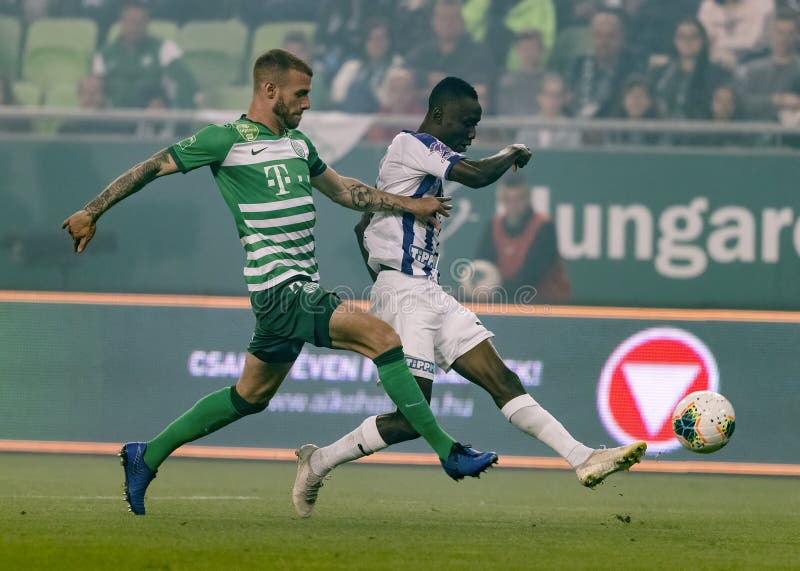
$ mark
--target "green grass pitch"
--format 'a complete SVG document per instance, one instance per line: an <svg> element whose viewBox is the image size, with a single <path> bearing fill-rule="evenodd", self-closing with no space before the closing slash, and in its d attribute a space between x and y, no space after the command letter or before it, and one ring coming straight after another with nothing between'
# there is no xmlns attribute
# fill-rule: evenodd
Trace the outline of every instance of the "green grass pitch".
<svg viewBox="0 0 800 571"><path fill-rule="evenodd" d="M439 469L356 465L339 468L323 488L314 517L302 521L294 515L289 498L295 470L293 464L175 459L166 462L148 494L148 516L129 515L121 498L122 471L117 458L45 455L0 454L0 569L413 569L774 569L800 569L800 479L630 473L614 475L594 492L581 487L570 472L495 469L481 479L454 484Z"/></svg>

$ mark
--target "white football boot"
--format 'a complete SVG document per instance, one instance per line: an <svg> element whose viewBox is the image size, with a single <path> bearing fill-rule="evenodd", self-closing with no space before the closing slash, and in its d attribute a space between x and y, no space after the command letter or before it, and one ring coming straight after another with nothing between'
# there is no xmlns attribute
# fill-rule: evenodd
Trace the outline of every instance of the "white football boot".
<svg viewBox="0 0 800 571"><path fill-rule="evenodd" d="M302 518L306 518L311 516L319 491L323 484L324 476L318 476L311 470L310 461L311 456L319 448L313 444L305 444L295 451L297 458L297 473L292 492L292 499L295 510L298 516Z"/></svg>
<svg viewBox="0 0 800 571"><path fill-rule="evenodd" d="M606 477L613 473L623 470L627 470L632 466L640 461L647 449L647 444L643 441L637 441L628 445L612 448L594 450L587 460L575 468L576 476L584 486L592 488L603 482Z"/></svg>

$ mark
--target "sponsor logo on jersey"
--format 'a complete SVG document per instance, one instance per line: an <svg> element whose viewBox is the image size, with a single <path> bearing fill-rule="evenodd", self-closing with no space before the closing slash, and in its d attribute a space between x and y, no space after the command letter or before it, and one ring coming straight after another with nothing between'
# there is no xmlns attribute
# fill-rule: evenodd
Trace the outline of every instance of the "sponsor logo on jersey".
<svg viewBox="0 0 800 571"><path fill-rule="evenodd" d="M255 156L256 155L260 153L269 148L268 146L265 146L257 150L255 149L251 149L251 155Z"/></svg>
<svg viewBox="0 0 800 571"><path fill-rule="evenodd" d="M288 175L288 170L285 164L281 163L276 164L264 167L265 174L267 179L267 183L270 188L277 185L279 190L276 195L277 196L289 194L289 190L286 190L286 185L290 183L291 179Z"/></svg>
<svg viewBox="0 0 800 571"><path fill-rule="evenodd" d="M301 158L306 159L308 154L307 149L303 142L296 140L292 139L290 141L292 148L297 155Z"/></svg>
<svg viewBox="0 0 800 571"><path fill-rule="evenodd" d="M178 148L182 151L184 151L193 144L196 140L196 136L192 135L191 137L186 138L182 140L177 143Z"/></svg>
<svg viewBox="0 0 800 571"><path fill-rule="evenodd" d="M681 447L672 431L671 416L675 406L685 395L698 390L717 390L719 378L715 358L707 346L698 338L685 330L674 328L652 328L637 333L622 342L614 351L602 369L597 391L598 411L602 422L609 433L622 445L640 439L648 442L648 451L665 452Z"/></svg>
<svg viewBox="0 0 800 571"><path fill-rule="evenodd" d="M436 367L434 363L429 361L413 357L406 356L407 365L412 371L416 371L428 373L434 376Z"/></svg>
<svg viewBox="0 0 800 571"><path fill-rule="evenodd" d="M414 260L425 266L436 267L438 260L438 254L426 249L414 245L409 246L409 253Z"/></svg>
<svg viewBox="0 0 800 571"><path fill-rule="evenodd" d="M251 142L257 139L258 133L258 127L252 124L248 123L240 123L235 125L236 129L240 135L246 142Z"/></svg>

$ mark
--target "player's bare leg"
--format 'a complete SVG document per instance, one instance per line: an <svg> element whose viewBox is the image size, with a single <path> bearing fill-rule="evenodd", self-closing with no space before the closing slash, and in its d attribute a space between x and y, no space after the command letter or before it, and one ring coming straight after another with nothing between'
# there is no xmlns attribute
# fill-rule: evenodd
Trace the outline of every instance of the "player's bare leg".
<svg viewBox="0 0 800 571"><path fill-rule="evenodd" d="M125 444L120 452L125 473L125 497L131 511L137 515L145 515L145 492L162 462L178 447L215 431L247 415L263 411L294 363L265 363L248 352L242 373L236 385L219 390L201 399L189 410L173 422L150 442L133 442Z"/></svg>
<svg viewBox="0 0 800 571"><path fill-rule="evenodd" d="M527 393L516 374L505 365L490 341L485 340L456 360L451 367L465 378L485 389L491 396L511 424L546 444L566 460L575 469L578 479L584 486L593 487L600 483L609 475L615 472L628 469L642 458L646 450L646 443L638 441L628 445L607 449L593 450L574 439L565 427Z"/></svg>
<svg viewBox="0 0 800 571"><path fill-rule="evenodd" d="M498 460L495 452L480 453L461 445L439 427L426 398L409 370L398 334L386 323L351 303L344 302L336 309L330 319L330 335L333 348L354 350L373 360L378 367L378 375L385 390L411 425L431 446L436 452L446 473L454 479L459 480L466 476L477 476L489 466Z"/></svg>
<svg viewBox="0 0 800 571"><path fill-rule="evenodd" d="M389 325L346 301L336 309L330 320L331 347L356 351L376 362L380 379L387 393L404 413L394 420L403 426L404 432L410 439L422 435L436 451L447 474L457 480L467 476L477 476L497 460L495 452L481 453L457 443L438 426L429 406L430 393L423 393L407 366L398 335ZM302 517L310 516L325 475L330 471L315 445L307 444L297 449L298 469L292 495L296 512ZM344 450L345 461L358 457L352 454L366 455L387 445L378 431L375 417L370 417L355 431L342 438L335 446L340 457Z"/></svg>

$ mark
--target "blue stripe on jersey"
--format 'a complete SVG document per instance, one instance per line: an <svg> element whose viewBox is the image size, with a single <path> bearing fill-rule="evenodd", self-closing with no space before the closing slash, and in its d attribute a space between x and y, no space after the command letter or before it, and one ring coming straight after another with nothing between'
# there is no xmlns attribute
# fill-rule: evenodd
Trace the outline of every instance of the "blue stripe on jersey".
<svg viewBox="0 0 800 571"><path fill-rule="evenodd" d="M426 230L425 244L426 250L432 251L433 244L432 243L434 229L433 224L429 223ZM431 276L432 272L432 266L429 264L425 264L423 268L427 276Z"/></svg>
<svg viewBox="0 0 800 571"><path fill-rule="evenodd" d="M433 251L433 241L434 227L432 223L428 223L426 231L425 244L426 250ZM436 192L435 190L434 196L439 197L443 196L443 189L441 180L437 178L435 184ZM433 267L429 264L426 264L424 268L426 275L431 276Z"/></svg>
<svg viewBox="0 0 800 571"><path fill-rule="evenodd" d="M413 136L421 142L427 147L435 143L437 139L431 135L426 133L422 133L408 130L403 131Z"/></svg>
<svg viewBox="0 0 800 571"><path fill-rule="evenodd" d="M459 161L466 158L466 157L457 154L452 156L447 159L449 164L444 174L444 178L450 181L449 174L455 164Z"/></svg>
<svg viewBox="0 0 800 571"><path fill-rule="evenodd" d="M414 226L415 216L410 213L404 213L402 218L403 236L403 256L401 266L401 271L406 274L413 275L412 266L413 260L410 253L410 247L413 243L414 237ZM423 197L437 179L434 175L426 175L422 180L418 188L411 198L416 199Z"/></svg>

